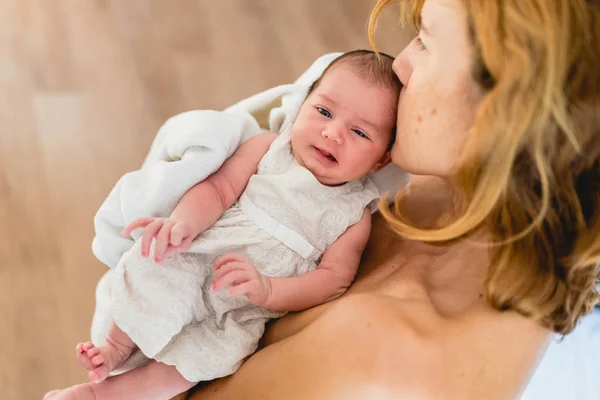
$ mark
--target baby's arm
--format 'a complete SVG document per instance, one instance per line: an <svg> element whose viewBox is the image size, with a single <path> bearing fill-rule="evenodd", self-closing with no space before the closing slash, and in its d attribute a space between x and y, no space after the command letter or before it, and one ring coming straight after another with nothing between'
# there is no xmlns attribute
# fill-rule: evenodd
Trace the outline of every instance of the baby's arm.
<svg viewBox="0 0 600 400"><path fill-rule="evenodd" d="M283 311L300 311L332 300L340 296L346 291L353 281L359 265L362 253L369 238L371 225L371 212L366 208L360 221L346 230L329 248L324 254L320 263L315 271L296 277L279 278L262 276L251 263L234 254L225 256L216 262L215 267L218 271L213 280L213 290L219 290L230 285L229 295L245 294L252 303L272 310Z"/></svg>
<svg viewBox="0 0 600 400"><path fill-rule="evenodd" d="M156 237L155 258L159 263L164 256L174 252L186 251L195 237L213 225L221 216L239 197L245 188L250 178L257 170L257 166L278 134L272 133L265 133L256 136L244 142L236 152L222 165L218 171L193 187L184 195L168 219L156 218L142 218L133 222L124 230L123 235L129 235L133 230L141 227L146 228L142 238L142 255L148 255L152 239Z"/></svg>
<svg viewBox="0 0 600 400"><path fill-rule="evenodd" d="M251 176L256 173L258 164L268 150L272 142L279 135L272 133L258 135L243 143L240 147L221 167L218 171L192 188L184 195L172 214L170 218L184 220L194 227L194 232L198 235L213 225L226 210L230 208L239 197L245 188Z"/></svg>
<svg viewBox="0 0 600 400"><path fill-rule="evenodd" d="M330 301L339 297L347 290L353 281L357 271L363 251L369 238L371 227L371 212L366 208L360 221L347 229L327 250L324 254L321 261L316 270L301 276L288 278L269 278L271 285L271 292L265 308L284 311L299 311Z"/></svg>

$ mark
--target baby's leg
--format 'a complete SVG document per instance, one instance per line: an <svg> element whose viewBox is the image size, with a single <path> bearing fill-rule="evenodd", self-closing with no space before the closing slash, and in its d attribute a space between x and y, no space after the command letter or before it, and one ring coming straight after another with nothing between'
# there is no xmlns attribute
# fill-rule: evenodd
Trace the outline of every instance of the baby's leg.
<svg viewBox="0 0 600 400"><path fill-rule="evenodd" d="M148 364L134 369L119 375L111 377L98 384L92 383L77 385L61 391L54 391L47 393L43 400L101 400L105 399L116 400L169 400L178 394L188 390L196 384L188 381L178 373L175 367L153 361Z"/></svg>
<svg viewBox="0 0 600 400"><path fill-rule="evenodd" d="M101 382L108 377L109 372L121 365L130 355L136 346L126 333L125 333L112 321L104 344L96 348L92 342L80 343L76 346L77 358L80 364L89 371L88 375L91 382L97 383Z"/></svg>

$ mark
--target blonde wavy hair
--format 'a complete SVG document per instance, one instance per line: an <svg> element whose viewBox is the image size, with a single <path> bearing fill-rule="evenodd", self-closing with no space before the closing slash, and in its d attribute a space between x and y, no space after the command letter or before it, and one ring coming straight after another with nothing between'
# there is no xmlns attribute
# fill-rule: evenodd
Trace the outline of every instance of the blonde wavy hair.
<svg viewBox="0 0 600 400"><path fill-rule="evenodd" d="M600 275L600 29L600 0L461 0L467 12L474 53L472 68L474 81L486 91L479 107L453 181L453 186L461 199L460 208L452 220L434 229L420 228L402 216L400 204L406 193L398 192L393 206L381 203L381 211L395 231L406 238L428 241L447 241L466 237L483 227L492 234L491 263L484 285L484 298L495 309L516 311L561 334L572 332L581 316L587 314L600 299L596 286ZM379 0L370 16L369 39L375 49L374 35L378 19L385 8L392 4L399 6L402 18L410 17L418 30L424 0Z"/></svg>

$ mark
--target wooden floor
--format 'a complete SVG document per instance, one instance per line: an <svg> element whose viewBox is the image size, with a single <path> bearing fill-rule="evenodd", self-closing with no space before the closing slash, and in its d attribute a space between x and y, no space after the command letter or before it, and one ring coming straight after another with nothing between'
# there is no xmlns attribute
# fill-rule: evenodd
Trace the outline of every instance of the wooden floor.
<svg viewBox="0 0 600 400"><path fill-rule="evenodd" d="M366 19L375 0L83 0L0 0L0 316L0 398L7 400L40 399L44 391L84 381L85 375L75 362L74 345L89 336L89 327L94 305L94 286L106 268L92 256L93 215L122 173L138 168L160 124L172 115L190 109L221 108L261 90L294 80L319 54L367 47ZM379 35L380 49L395 54L405 42L400 30L391 31L393 16L389 16Z"/></svg>

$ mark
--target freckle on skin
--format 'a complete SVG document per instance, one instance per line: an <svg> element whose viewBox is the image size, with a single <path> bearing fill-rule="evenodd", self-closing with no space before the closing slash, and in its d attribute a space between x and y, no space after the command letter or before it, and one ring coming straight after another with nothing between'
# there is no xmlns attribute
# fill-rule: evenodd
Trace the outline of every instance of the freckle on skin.
<svg viewBox="0 0 600 400"><path fill-rule="evenodd" d="M437 113L437 109L436 108L432 108L430 112L430 115L435 115Z"/></svg>
<svg viewBox="0 0 600 400"><path fill-rule="evenodd" d="M419 130L417 129L415 129L415 135L419 135Z"/></svg>
<svg viewBox="0 0 600 400"><path fill-rule="evenodd" d="M417 116L417 120L420 124L422 122L422 118L421 115L419 115Z"/></svg>

